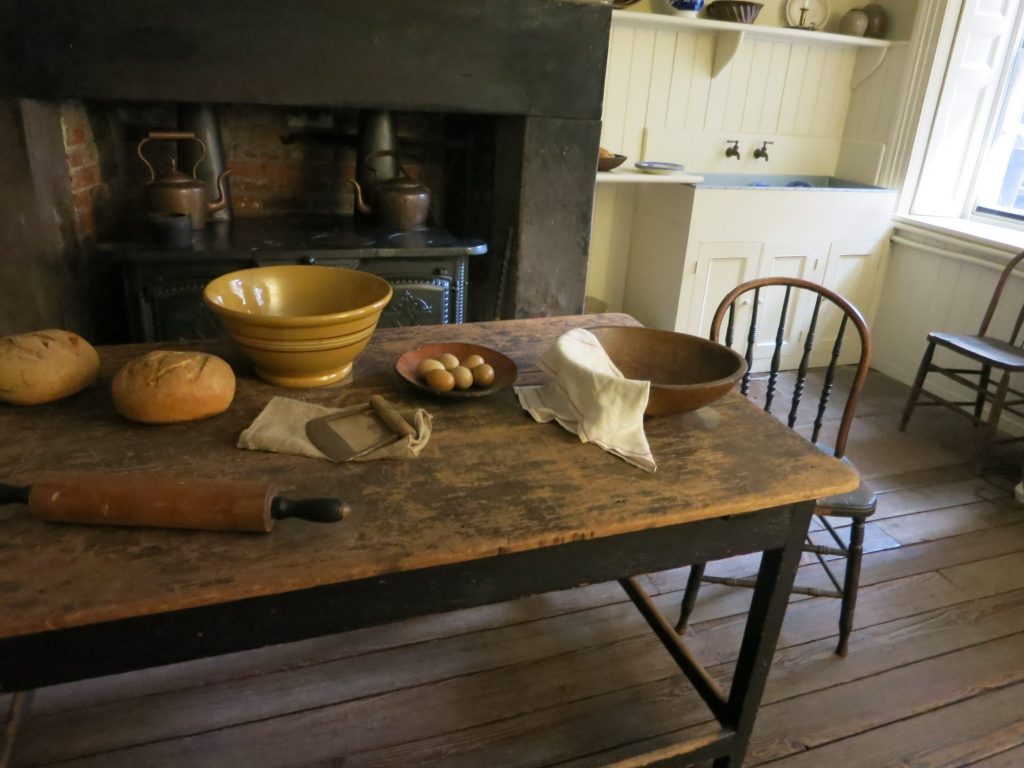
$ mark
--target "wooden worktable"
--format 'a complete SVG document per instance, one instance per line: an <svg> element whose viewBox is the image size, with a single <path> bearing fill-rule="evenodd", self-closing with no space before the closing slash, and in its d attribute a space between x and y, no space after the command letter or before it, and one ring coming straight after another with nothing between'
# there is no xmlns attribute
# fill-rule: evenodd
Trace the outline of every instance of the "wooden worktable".
<svg viewBox="0 0 1024 768"><path fill-rule="evenodd" d="M35 407L0 406L0 481L29 485L42 470L159 471L183 477L272 481L291 497L337 496L352 505L350 519L332 526L282 520L269 535L54 525L31 519L20 506L0 510L0 690L10 690L250 647L643 572L705 559L799 543L813 499L855 488L855 475L734 393L696 413L649 419L645 429L659 469L647 474L552 424L537 424L521 409L511 389L465 401L438 400L413 390L393 373L394 360L405 350L433 341L467 340L501 350L519 365L520 381L540 381L535 361L559 334L578 326L636 323L624 315L591 316L379 330L356 363L352 384L315 390L285 390L264 384L227 342L197 347L223 354L239 374L236 398L228 412L205 421L168 427L131 424L115 414L109 395L110 379L119 366L151 345L100 348L102 371L97 386L66 401ZM235 449L236 438L275 394L331 406L362 402L375 392L403 405L422 405L435 416L432 438L419 459L345 464Z"/></svg>

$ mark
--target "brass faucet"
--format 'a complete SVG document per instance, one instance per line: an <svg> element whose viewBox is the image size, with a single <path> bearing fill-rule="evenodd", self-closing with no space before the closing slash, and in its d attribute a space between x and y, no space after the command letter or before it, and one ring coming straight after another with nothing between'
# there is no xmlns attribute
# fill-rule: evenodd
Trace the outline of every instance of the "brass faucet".
<svg viewBox="0 0 1024 768"><path fill-rule="evenodd" d="M725 154L726 158L735 157L738 161L741 157L740 152L738 148L739 140L727 140L727 144L731 145L726 149Z"/></svg>
<svg viewBox="0 0 1024 768"><path fill-rule="evenodd" d="M767 162L769 158L768 149L768 144L775 144L771 141L764 141L761 147L754 150L753 155L754 159L763 159Z"/></svg>

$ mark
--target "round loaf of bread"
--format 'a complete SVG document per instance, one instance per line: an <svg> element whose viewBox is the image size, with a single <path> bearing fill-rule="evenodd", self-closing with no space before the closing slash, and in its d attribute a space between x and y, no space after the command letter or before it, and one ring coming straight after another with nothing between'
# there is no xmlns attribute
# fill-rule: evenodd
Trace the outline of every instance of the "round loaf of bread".
<svg viewBox="0 0 1024 768"><path fill-rule="evenodd" d="M223 412L231 403L235 389L235 377L230 366L221 358L200 352L152 351L130 361L119 370L112 381L112 394L116 409L125 418L142 423L161 424L197 420Z"/></svg>
<svg viewBox="0 0 1024 768"><path fill-rule="evenodd" d="M68 331L51 329L0 338L0 401L21 405L33 405L49 402L75 394L94 382L100 366L97 351L81 336Z"/></svg>

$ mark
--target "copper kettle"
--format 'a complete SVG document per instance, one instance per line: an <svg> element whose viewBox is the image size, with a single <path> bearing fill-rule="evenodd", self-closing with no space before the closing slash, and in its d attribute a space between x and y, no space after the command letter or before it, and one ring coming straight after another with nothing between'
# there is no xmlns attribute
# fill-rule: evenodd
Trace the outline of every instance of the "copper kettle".
<svg viewBox="0 0 1024 768"><path fill-rule="evenodd" d="M152 131L137 145L137 153L150 171L150 179L144 190L145 205L149 213L165 214L170 213L190 215L193 230L202 230L209 214L222 209L228 204L224 193L223 180L230 170L223 171L216 179L218 198L208 202L209 193L207 185L196 177L196 170L206 154L206 145L193 132L163 131ZM151 140L166 140L170 141L193 140L200 144L202 151L190 176L176 168L176 161L172 160L170 171L157 175L152 165L144 156L142 150L144 145Z"/></svg>
<svg viewBox="0 0 1024 768"><path fill-rule="evenodd" d="M373 184L372 189L367 191L372 199L372 205L365 200L363 187L355 180L349 180L355 191L355 208L364 215L376 215L385 226L400 231L409 231L423 227L429 213L431 199L429 189L420 182L409 177L403 168L403 176L378 181ZM386 150L367 157L364 162L368 165L370 160L380 156L397 154L390 150Z"/></svg>

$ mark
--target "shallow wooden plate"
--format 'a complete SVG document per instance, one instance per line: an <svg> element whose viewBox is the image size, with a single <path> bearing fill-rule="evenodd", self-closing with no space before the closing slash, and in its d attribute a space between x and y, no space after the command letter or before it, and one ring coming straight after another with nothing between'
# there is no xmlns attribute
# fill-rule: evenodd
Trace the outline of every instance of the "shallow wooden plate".
<svg viewBox="0 0 1024 768"><path fill-rule="evenodd" d="M504 389L515 381L517 376L517 367L512 360L495 350L479 345L469 343L452 342L428 345L409 351L400 356L396 362L395 369L398 375L419 390L443 398L460 399L487 396ZM480 355L486 363L493 367L495 374L494 382L488 387L473 387L463 390L456 389L446 392L437 392L429 388L416 373L417 368L424 359L435 358L445 353L453 354L461 361L474 354Z"/></svg>

